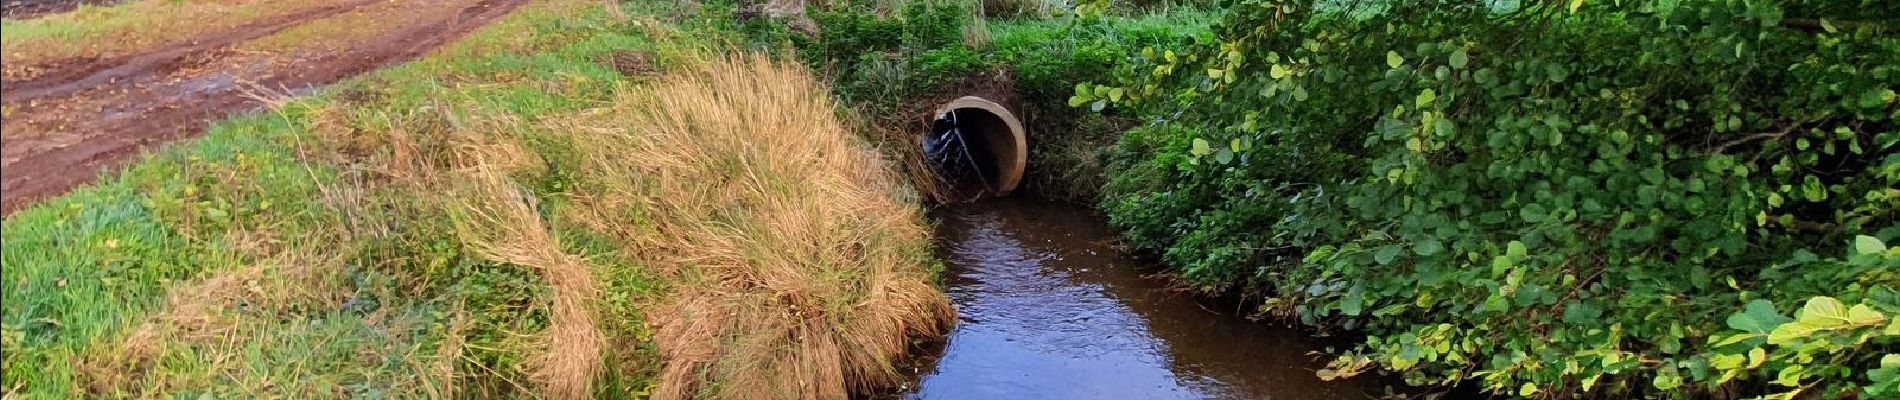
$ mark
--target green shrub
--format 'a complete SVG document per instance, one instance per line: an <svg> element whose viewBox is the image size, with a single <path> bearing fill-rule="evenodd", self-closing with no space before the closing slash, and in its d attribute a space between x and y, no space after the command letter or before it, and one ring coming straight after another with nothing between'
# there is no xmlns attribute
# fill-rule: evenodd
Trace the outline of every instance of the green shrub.
<svg viewBox="0 0 1900 400"><path fill-rule="evenodd" d="M826 73L837 97L883 131L917 121L918 115L970 88L961 85L1004 84L1015 90L1017 112L1032 133L1030 165L1037 170L1029 184L1041 193L1067 199L1093 199L1102 184L1100 153L1130 124L1125 117L1098 115L1064 106L1075 84L1106 75L1132 51L1141 47L1185 44L1194 38L1207 39L1211 13L1189 10L1129 18L1020 18L991 23L977 23L973 1L913 1L898 5L895 13L881 11L873 2L840 2L824 10L812 9L809 15L816 27L816 34L793 32L781 21L750 19L733 26L719 25L715 29L739 31L755 44L773 50L789 45L806 64ZM964 42L964 30L981 29L992 39L989 44ZM729 5L712 4L704 11L710 15L730 16L737 11ZM982 82L1002 72L1008 82Z"/></svg>
<svg viewBox="0 0 1900 400"><path fill-rule="evenodd" d="M1061 199L1093 202L1105 183L1102 160L1105 152L1132 122L1128 116L1114 113L1098 114L1065 106L1076 84L1108 75L1134 51L1147 46L1183 45L1208 38L1211 14L1197 10L1181 10L1173 12L1135 17L1030 21L1020 20L994 23L993 59L1011 73L1020 116L1032 137L1028 183L1039 195Z"/></svg>
<svg viewBox="0 0 1900 400"><path fill-rule="evenodd" d="M1774 2L1691 0L1648 2L1525 2L1522 9L1466 2L1394 1L1370 5L1298 0L1236 3L1214 30L1217 41L1142 49L1117 68L1113 83L1074 87L1070 104L1138 115L1150 125L1128 133L1111 153L1111 179L1103 206L1136 247L1160 253L1191 282L1208 290L1243 289L1266 296L1263 310L1297 316L1305 322L1362 329L1369 338L1322 375L1346 375L1374 366L1398 372L1415 385L1452 385L1476 379L1489 391L1529 397L1607 396L1676 398L1806 393L1834 399L1892 394L1899 369L1900 251L1885 247L1900 236L1900 131L1895 131L1895 88L1900 86L1900 6L1861 0Z"/></svg>

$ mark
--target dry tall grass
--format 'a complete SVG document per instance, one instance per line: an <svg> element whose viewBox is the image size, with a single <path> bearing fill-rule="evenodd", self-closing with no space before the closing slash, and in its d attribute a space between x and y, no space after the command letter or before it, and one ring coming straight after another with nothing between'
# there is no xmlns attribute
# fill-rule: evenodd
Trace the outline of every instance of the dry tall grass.
<svg viewBox="0 0 1900 400"><path fill-rule="evenodd" d="M892 386L904 378L894 367L916 336L940 336L954 317L947 301L934 286L927 228L908 188L882 157L841 122L826 90L808 71L759 58L706 59L698 52L660 53L677 73L626 85L599 109L553 113L537 119L452 106L458 98L435 99L414 115L364 114L353 123L336 107L303 114L320 139L303 157L358 170L316 190L333 221L292 236L259 227L203 238L238 252L239 266L181 284L162 308L81 364L92 393L161 394L224 385L249 397L323 397L322 366L381 367L384 355L401 354L400 377L381 377L374 384L395 393L436 398L477 398L499 393L568 400L610 394L613 373L658 370L657 399L839 399ZM379 307L358 319L343 311L360 287L348 278L366 247L395 238L404 231L449 235L468 253L505 266L533 269L547 292L521 306L547 310L547 325L538 331L499 330L522 341L483 348L466 338L477 310L443 303L450 316L435 340L409 340L424 320L395 315L405 307ZM606 293L617 272L652 275L654 294ZM613 299L630 296L650 329L627 329ZM525 353L525 363L499 371L467 354ZM606 257L563 246L586 229L587 243L616 249ZM644 347L651 340L660 360L621 357L618 347ZM349 346L304 345L365 332L387 339L353 341ZM536 183L558 172L571 182L563 191L537 191ZM399 259L365 267L408 273ZM275 344L263 359L245 352L258 343ZM185 370L168 366L173 359L195 361ZM402 295L378 291L370 298L399 300ZM319 315L337 325L309 325ZM499 392L487 378L507 381ZM302 351L298 346L342 349Z"/></svg>
<svg viewBox="0 0 1900 400"><path fill-rule="evenodd" d="M460 204L460 209L450 211L457 216L457 233L463 235L462 241L490 260L534 268L553 290L554 296L549 324L540 337L543 352L535 357L533 378L540 384L542 396L557 399L577 399L591 397L595 379L601 368L604 340L595 321L592 304L599 291L590 269L580 258L563 251L537 210L537 201L508 178L508 173L523 168L529 157L517 146L510 144L464 147L463 158L472 158L468 168L454 175L464 179L450 191L450 203Z"/></svg>
<svg viewBox="0 0 1900 400"><path fill-rule="evenodd" d="M701 72L670 75L653 85L620 93L611 107L557 123L581 148L586 183L575 194L577 221L625 241L654 271L675 281L668 299L651 315L663 361L658 399L838 399L900 381L892 363L906 353L910 337L940 335L954 315L946 300L933 285L927 233L917 207L899 200L903 187L888 165L836 119L837 108L810 72L755 57L714 61Z"/></svg>

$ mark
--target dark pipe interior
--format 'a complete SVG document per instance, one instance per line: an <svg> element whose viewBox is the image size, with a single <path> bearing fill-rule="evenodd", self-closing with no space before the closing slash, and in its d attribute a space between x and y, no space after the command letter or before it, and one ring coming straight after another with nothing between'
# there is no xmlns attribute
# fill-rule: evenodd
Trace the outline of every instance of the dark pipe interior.
<svg viewBox="0 0 1900 400"><path fill-rule="evenodd" d="M954 109L935 120L930 135L924 139L925 154L940 182L955 196L968 198L994 192L1000 178L998 160L992 145L1007 145L999 140L1007 139L1011 135L1005 122L999 117L985 110L972 108Z"/></svg>

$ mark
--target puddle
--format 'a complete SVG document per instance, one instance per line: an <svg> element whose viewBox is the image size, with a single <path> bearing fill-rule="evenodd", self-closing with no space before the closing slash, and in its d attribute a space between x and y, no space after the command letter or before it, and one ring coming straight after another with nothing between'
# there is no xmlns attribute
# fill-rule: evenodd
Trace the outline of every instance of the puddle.
<svg viewBox="0 0 1900 400"><path fill-rule="evenodd" d="M935 365L921 367L919 382L900 398L917 399L1363 399L1384 393L1381 385L1365 380L1320 381L1313 372L1324 365L1309 353L1323 348L1324 343L1284 324L1253 322L1236 316L1230 306L1165 289L1164 282L1144 277L1155 269L1118 253L1111 244L1114 236L1101 217L1084 207L1017 197L955 206L938 212L939 253L947 264L945 290L957 307L961 318Z"/></svg>

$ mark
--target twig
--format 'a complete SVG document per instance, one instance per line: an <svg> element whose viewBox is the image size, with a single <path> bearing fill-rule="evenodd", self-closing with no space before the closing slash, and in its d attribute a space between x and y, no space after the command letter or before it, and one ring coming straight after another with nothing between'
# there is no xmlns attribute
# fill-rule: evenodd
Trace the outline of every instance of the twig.
<svg viewBox="0 0 1900 400"><path fill-rule="evenodd" d="M1757 133L1719 144L1710 151L1719 154L1724 152L1729 147L1754 141L1766 139L1774 139L1782 137L1794 131L1799 125L1789 125L1782 130L1777 132L1771 132Z"/></svg>
<svg viewBox="0 0 1900 400"><path fill-rule="evenodd" d="M1780 20L1780 26L1791 29L1809 32L1817 32L1824 31L1831 27L1838 29L1856 29L1864 26L1878 28L1880 25L1867 21L1826 21L1825 26L1822 19L1800 18L1790 18Z"/></svg>

